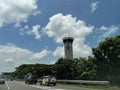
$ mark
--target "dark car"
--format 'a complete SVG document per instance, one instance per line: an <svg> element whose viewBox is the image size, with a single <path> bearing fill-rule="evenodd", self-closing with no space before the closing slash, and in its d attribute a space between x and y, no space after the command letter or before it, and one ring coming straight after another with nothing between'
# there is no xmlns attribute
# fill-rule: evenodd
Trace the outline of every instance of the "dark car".
<svg viewBox="0 0 120 90"><path fill-rule="evenodd" d="M27 78L26 76L25 83L28 84L36 84L37 82L37 77L35 76L28 76Z"/></svg>
<svg viewBox="0 0 120 90"><path fill-rule="evenodd" d="M56 82L56 78L55 77L51 75L46 75L48 76L43 76L41 79L40 84L43 85L49 86L50 85L54 85L55 87L57 80Z"/></svg>
<svg viewBox="0 0 120 90"><path fill-rule="evenodd" d="M0 84L5 84L5 80L4 77L0 76Z"/></svg>

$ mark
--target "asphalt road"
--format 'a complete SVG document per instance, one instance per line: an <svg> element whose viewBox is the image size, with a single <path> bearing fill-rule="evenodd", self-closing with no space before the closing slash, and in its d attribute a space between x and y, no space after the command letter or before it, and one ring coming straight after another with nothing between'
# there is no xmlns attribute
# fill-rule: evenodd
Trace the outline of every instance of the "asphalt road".
<svg viewBox="0 0 120 90"><path fill-rule="evenodd" d="M94 89L82 88L71 87L61 86L47 86L33 85L28 85L23 82L17 81L6 81L6 84L4 85L0 85L0 90L92 90Z"/></svg>

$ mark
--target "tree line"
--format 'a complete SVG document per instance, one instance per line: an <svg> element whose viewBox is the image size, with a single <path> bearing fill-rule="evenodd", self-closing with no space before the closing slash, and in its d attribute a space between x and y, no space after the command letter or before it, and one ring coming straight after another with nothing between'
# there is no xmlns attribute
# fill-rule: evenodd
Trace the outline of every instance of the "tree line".
<svg viewBox="0 0 120 90"><path fill-rule="evenodd" d="M30 72L39 77L46 75L53 75L58 79L62 79L79 80L77 79L84 80L108 80L113 85L120 85L120 50L120 35L117 35L119 36L108 38L106 38L103 42L99 43L99 45L95 48L91 49L93 50L93 57L83 58L82 58L71 60L66 59L62 58L58 59L56 63L52 65L40 64L24 64L16 68L16 71L12 73L12 76L19 78L24 78L24 74L25 75L29 72Z"/></svg>

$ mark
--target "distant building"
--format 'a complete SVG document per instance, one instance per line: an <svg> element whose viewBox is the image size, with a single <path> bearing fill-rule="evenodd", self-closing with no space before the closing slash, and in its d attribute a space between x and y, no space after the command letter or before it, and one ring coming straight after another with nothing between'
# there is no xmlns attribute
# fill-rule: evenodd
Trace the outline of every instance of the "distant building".
<svg viewBox="0 0 120 90"><path fill-rule="evenodd" d="M64 37L63 40L64 46L65 58L65 59L69 59L73 60L73 46L72 48L73 38L71 37Z"/></svg>

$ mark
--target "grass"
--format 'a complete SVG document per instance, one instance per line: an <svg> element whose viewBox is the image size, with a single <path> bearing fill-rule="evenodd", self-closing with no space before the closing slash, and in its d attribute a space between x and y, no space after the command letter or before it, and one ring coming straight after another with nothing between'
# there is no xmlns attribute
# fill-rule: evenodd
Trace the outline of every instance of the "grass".
<svg viewBox="0 0 120 90"><path fill-rule="evenodd" d="M56 85L60 86L64 86L62 85L72 87L76 87L80 88L78 87L83 88L89 88L97 90L120 90L120 87L116 86L104 85L90 85L76 84L63 84L59 83Z"/></svg>
<svg viewBox="0 0 120 90"><path fill-rule="evenodd" d="M89 88L97 90L120 90L120 87L116 86L104 85L91 85L77 84L71 84L63 83L65 84L59 83L57 83L57 86L65 86L70 87L83 88ZM40 85L40 83L37 83L37 85ZM22 82L23 82L23 81L22 80Z"/></svg>

